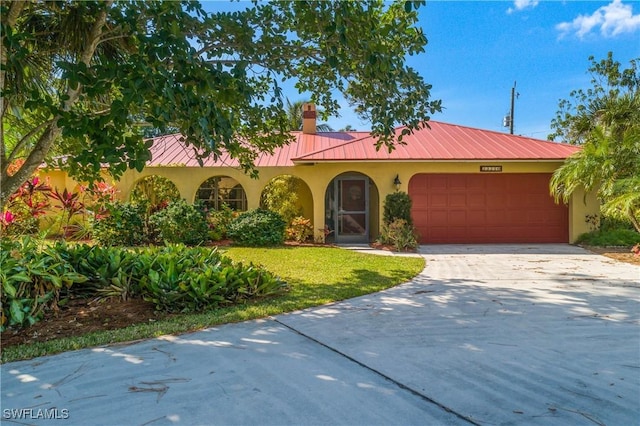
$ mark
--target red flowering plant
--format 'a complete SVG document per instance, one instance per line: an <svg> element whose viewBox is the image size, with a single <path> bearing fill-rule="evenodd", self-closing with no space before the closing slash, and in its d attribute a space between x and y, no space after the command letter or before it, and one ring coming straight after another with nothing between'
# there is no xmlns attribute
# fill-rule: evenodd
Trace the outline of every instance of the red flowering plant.
<svg viewBox="0 0 640 426"><path fill-rule="evenodd" d="M50 197L57 203L54 207L60 211L60 215L55 220L55 225L51 227L52 234L66 239L81 240L90 236L92 223L88 218L93 217L98 220L108 214L108 207L116 198L117 191L113 186L103 182L92 183L88 186L80 185L77 191L72 192L65 188L62 192L57 189L51 192Z"/></svg>
<svg viewBox="0 0 640 426"><path fill-rule="evenodd" d="M2 213L2 219L1 223L3 235L16 235L37 233L39 230L39 221L40 217L46 214L50 204L48 198L51 189L47 180L43 181L37 176L25 182L9 199L4 211Z"/></svg>
<svg viewBox="0 0 640 426"><path fill-rule="evenodd" d="M56 234L66 238L73 237L80 237L79 233L86 229L84 216L85 208L84 203L80 201L80 192L70 192L65 188L61 193L56 187L48 196L58 203L53 207L60 211L60 215L55 221L57 225L55 230ZM81 216L81 223L71 223L76 216Z"/></svg>
<svg viewBox="0 0 640 426"><path fill-rule="evenodd" d="M112 185L105 182L95 182L88 186L80 186L80 192L84 194L83 201L88 212L93 215L96 220L99 220L103 217L109 214L108 210L108 206L112 204L117 198L118 190Z"/></svg>

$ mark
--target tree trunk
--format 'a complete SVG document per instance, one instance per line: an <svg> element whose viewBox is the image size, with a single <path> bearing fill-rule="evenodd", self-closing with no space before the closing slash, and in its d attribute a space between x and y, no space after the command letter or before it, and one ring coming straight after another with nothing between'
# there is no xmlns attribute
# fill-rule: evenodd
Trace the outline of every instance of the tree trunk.
<svg viewBox="0 0 640 426"><path fill-rule="evenodd" d="M54 118L44 131L29 154L25 162L13 176L7 175L8 162L3 139L2 142L0 164L0 212L3 211L9 198L42 164L56 139L61 135L62 129L57 126L59 116ZM89 66L102 35L108 11L114 1L108 1L104 3L104 8L97 17L87 37L86 42L79 56L78 63L82 62ZM78 85L75 90L70 88L66 92L67 98L62 109L69 111L77 100L82 91L82 86ZM22 7L15 6L27 2L17 1L11 4L8 20L12 17L12 11L17 10L16 19ZM3 70L0 75L0 89L5 87L5 74ZM6 62L6 51L2 49L3 66ZM3 104L0 105L4 106L5 99L2 99ZM6 21L11 24L10 20Z"/></svg>
<svg viewBox="0 0 640 426"><path fill-rule="evenodd" d="M629 207L627 214L634 227L639 234L640 232L640 221L634 214L633 210L630 208Z"/></svg>

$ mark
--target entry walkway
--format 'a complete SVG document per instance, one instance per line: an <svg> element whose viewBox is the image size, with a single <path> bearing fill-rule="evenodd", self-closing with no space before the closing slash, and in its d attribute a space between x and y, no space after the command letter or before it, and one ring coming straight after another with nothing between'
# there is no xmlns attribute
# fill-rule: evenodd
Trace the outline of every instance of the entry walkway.
<svg viewBox="0 0 640 426"><path fill-rule="evenodd" d="M501 424L623 425L638 424L640 405L640 267L625 264L566 245L537 246L422 246L420 251L427 261L427 268L411 282L383 292L264 320L226 325L191 334L164 337L132 344L84 350L1 366L3 423L90 425L330 424L335 425L374 424L430 425ZM64 420L44 420L36 415L68 417Z"/></svg>

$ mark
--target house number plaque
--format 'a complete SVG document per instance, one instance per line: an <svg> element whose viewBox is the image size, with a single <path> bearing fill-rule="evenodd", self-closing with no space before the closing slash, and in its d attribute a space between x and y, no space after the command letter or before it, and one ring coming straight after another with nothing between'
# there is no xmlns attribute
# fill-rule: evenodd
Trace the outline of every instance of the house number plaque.
<svg viewBox="0 0 640 426"><path fill-rule="evenodd" d="M502 172L502 166L500 165L481 165L480 168L480 172Z"/></svg>

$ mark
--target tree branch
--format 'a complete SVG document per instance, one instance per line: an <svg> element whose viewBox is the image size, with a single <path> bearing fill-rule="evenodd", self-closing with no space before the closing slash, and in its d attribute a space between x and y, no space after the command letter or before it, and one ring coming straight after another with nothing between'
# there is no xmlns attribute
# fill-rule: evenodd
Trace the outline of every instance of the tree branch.
<svg viewBox="0 0 640 426"><path fill-rule="evenodd" d="M15 159L17 155L27 142L30 139L38 132L51 124L53 124L53 120L49 120L40 124L34 128L21 138L11 152L6 160L7 166Z"/></svg>
<svg viewBox="0 0 640 426"><path fill-rule="evenodd" d="M37 141L24 163L14 175L7 176L5 164L2 165L2 170L0 174L0 209L4 206L11 194L17 190L42 163L47 155L56 139L60 136L62 129L58 127L57 123L61 115L57 115L44 127L44 131ZM106 1L104 8L97 17L90 31L83 49L78 58L78 63L82 62L89 66L102 34L102 30L106 22L108 8L109 10L114 0ZM78 85L76 89L67 88L68 99L64 102L63 111L69 111L77 100L82 92L82 86Z"/></svg>
<svg viewBox="0 0 640 426"><path fill-rule="evenodd" d="M3 17L4 23L7 27L14 27L21 12L27 3L22 1L17 0L11 2L6 17ZM6 76L7 54L4 41L5 36L3 31L0 35L0 92L4 92ZM6 151L4 139L4 129L3 124L0 124L0 165L4 165L6 158ZM3 120L5 113L8 108L8 103L4 96L0 96L0 120Z"/></svg>

